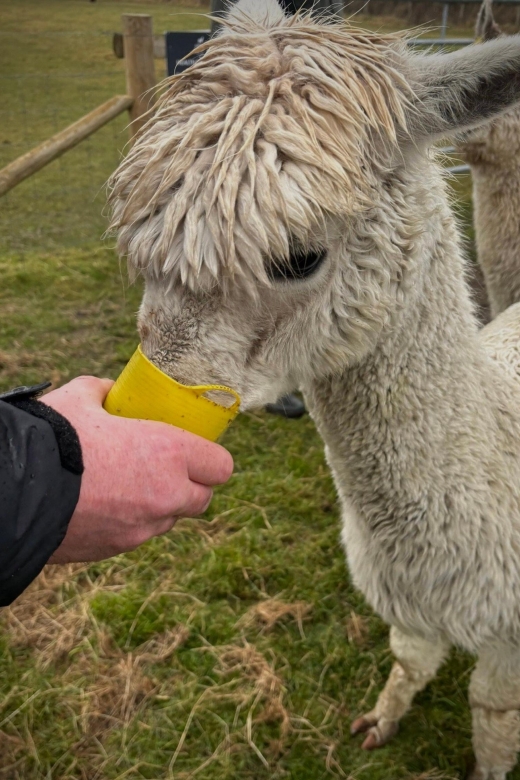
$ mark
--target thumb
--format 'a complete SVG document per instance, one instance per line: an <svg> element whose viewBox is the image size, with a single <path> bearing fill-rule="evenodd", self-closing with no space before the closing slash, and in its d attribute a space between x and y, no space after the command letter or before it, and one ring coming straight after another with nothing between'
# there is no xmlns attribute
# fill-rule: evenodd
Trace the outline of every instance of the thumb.
<svg viewBox="0 0 520 780"><path fill-rule="evenodd" d="M81 376L74 379L49 395L49 402L54 394L66 397L68 401L77 401L84 405L101 406L114 383L111 379L102 379L91 376Z"/></svg>
<svg viewBox="0 0 520 780"><path fill-rule="evenodd" d="M85 400L90 401L96 405L103 404L110 390L114 384L113 380L106 378L99 378L91 376L82 376L75 379L70 384L78 385L78 389Z"/></svg>

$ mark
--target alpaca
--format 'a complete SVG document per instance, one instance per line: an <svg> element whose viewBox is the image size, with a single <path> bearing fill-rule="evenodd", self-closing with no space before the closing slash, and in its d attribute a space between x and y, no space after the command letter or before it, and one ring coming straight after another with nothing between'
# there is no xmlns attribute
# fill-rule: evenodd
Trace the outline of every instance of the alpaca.
<svg viewBox="0 0 520 780"><path fill-rule="evenodd" d="M473 780L502 780L515 763L520 735L520 388L515 370L515 333L520 337L520 314L506 329L508 339L479 333L464 275L464 261L441 170L429 148L444 135L472 128L520 101L520 38L506 38L447 54L412 54L402 36L378 34L303 14L287 18L274 0L242 0L230 10L223 31L204 45L204 55L185 73L168 81L160 106L111 180L112 226L132 274L143 275L146 287L137 321L144 351L155 364L180 382L228 384L241 394L243 410L259 407L300 386L323 440L342 508L342 537L354 583L388 625L395 664L374 710L355 721L352 732L366 732L363 748L375 748L392 738L415 693L430 681L453 644L479 655L470 687L476 765Z"/></svg>
<svg viewBox="0 0 520 780"><path fill-rule="evenodd" d="M520 108L515 108L493 122L461 135L456 142L457 147L470 165L472 173L473 185L474 220L478 261L484 274L492 317L496 315L512 304L520 301ZM494 21L492 11L492 0L484 0L477 17L476 36L478 40L491 40L502 35L500 28Z"/></svg>

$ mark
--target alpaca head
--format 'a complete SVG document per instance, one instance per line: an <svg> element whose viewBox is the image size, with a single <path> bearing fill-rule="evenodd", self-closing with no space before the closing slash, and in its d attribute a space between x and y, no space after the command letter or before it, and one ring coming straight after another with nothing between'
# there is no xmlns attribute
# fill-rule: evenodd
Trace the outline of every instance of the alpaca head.
<svg viewBox="0 0 520 780"><path fill-rule="evenodd" d="M427 214L410 213L409 205L428 168L425 149L432 141L453 130L470 127L503 110L520 96L520 43L492 43L452 55L411 55L402 37L363 32L337 22L316 20L305 14L286 18L275 0L241 0L231 11L224 30L204 46L205 53L195 65L168 83L158 109L111 180L111 199L120 252L128 257L130 272L143 274L146 289L138 320L144 351L160 367L183 383L218 382L236 387L246 408L263 404L315 376L341 371L371 351L407 294Z"/></svg>
<svg viewBox="0 0 520 780"><path fill-rule="evenodd" d="M473 165L484 165L494 167L510 167L514 159L520 155L520 107L516 107L494 121L485 124L457 136L456 142L457 146L463 153L466 160ZM500 27L495 21L492 8L493 0L483 0L477 16L475 31L475 38L481 42L489 41L499 38L504 35Z"/></svg>
<svg viewBox="0 0 520 780"><path fill-rule="evenodd" d="M475 28L475 36L478 41L489 41L502 35L502 32L499 26L494 19L492 7L493 0L483 0L478 13Z"/></svg>

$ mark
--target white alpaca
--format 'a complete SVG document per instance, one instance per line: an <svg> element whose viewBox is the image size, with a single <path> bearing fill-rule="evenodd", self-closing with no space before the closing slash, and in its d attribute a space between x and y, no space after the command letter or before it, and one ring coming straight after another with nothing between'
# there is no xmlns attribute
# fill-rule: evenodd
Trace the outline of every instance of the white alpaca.
<svg viewBox="0 0 520 780"><path fill-rule="evenodd" d="M520 735L520 388L515 371L516 346L502 343L497 320L488 348L479 334L464 279L464 263L442 176L427 150L436 139L494 116L520 99L520 39L506 38L445 55L412 55L402 39L314 21L307 16L285 18L274 0L242 0L231 12L226 31L208 43L202 60L170 83L160 107L112 179L112 200L120 250L147 282L138 322L145 354L182 383L225 383L240 392L244 409L260 406L300 386L322 436L342 505L343 538L353 579L377 612L391 625L391 645L397 660L375 709L354 723L354 731L367 731L364 748L382 746L395 732L415 693L428 683L453 643L480 656L469 687L477 765L473 778L499 780L514 766ZM502 367L503 351L512 353L512 370Z"/></svg>
<svg viewBox="0 0 520 780"><path fill-rule="evenodd" d="M496 315L512 304L520 301L520 108L515 108L492 122L462 135L457 142L457 146L470 165L472 171L473 187L474 218L478 261L483 271L486 283L492 316ZM494 21L492 13L492 0L484 0L477 19L476 34L480 40L490 40L501 36L501 31Z"/></svg>

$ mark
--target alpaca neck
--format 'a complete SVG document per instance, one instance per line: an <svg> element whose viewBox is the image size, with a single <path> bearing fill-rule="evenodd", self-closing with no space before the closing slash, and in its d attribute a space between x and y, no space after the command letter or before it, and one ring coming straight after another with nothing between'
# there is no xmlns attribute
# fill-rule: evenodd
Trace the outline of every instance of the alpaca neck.
<svg viewBox="0 0 520 780"><path fill-rule="evenodd" d="M491 364L479 345L477 329L463 275L463 264L457 244L452 218L445 208L439 219L435 248L424 261L422 280L415 288L415 297L395 318L393 325L381 337L375 350L357 365L344 371L342 375L318 380L306 389L309 407L327 447L327 454L341 498L369 518L385 518L397 527L407 521L407 506L412 512L427 494L449 492L455 468L459 480L470 463L475 441L492 439L493 396Z"/></svg>
<svg viewBox="0 0 520 780"><path fill-rule="evenodd" d="M388 326L384 327L376 347L363 359L337 376L314 380L304 388L308 405L322 436L342 506L342 536L353 581L386 622L426 638L441 635L473 652L481 640L467 625L468 592L479 603L486 601L482 589L495 564L486 559L483 550L499 551L495 560L507 559L508 551L517 541L519 462L520 422L517 380L508 376L484 351L470 304L452 217L440 199L436 217L432 211L421 241L413 241L414 256L402 263L413 275Z"/></svg>
<svg viewBox="0 0 520 780"><path fill-rule="evenodd" d="M518 264L520 257L520 233L518 219L520 211L520 164L510 157L507 166L481 164L472 166L473 174L473 187L474 217L478 260L484 274L489 297L492 316L495 316L514 303L520 301L520 280L518 272Z"/></svg>

